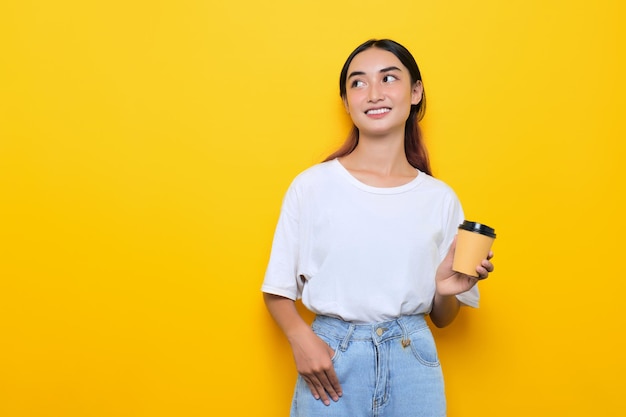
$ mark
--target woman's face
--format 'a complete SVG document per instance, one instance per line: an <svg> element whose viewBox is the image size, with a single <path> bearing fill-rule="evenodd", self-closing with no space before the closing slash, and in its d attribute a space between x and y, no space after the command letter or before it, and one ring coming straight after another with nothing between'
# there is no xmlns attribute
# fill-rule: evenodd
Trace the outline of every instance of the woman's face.
<svg viewBox="0 0 626 417"><path fill-rule="evenodd" d="M346 83L346 96L344 100L344 104L355 125L359 129L360 135L382 136L392 133L402 133L412 105L419 103L422 97L422 85L419 81L413 85L408 70L393 53L377 48L370 48L360 53L354 57L348 68Z"/></svg>

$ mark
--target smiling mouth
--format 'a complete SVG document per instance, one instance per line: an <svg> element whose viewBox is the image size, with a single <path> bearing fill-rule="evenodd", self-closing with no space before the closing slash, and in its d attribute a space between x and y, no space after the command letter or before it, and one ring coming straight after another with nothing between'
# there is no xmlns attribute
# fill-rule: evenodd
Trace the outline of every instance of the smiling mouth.
<svg viewBox="0 0 626 417"><path fill-rule="evenodd" d="M389 108L378 108L380 109L375 109L367 110L365 113L368 115L377 115L386 113L390 112L391 109Z"/></svg>

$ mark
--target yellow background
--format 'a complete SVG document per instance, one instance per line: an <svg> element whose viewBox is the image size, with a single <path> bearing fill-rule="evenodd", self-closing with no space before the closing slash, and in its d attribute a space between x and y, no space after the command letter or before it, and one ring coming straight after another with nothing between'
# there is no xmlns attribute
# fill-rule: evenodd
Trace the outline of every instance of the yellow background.
<svg viewBox="0 0 626 417"><path fill-rule="evenodd" d="M481 285L482 308L464 311L452 326L435 332L445 372L450 416L623 416L623 376L626 371L623 301L626 285L623 268L625 123L624 7L619 0L349 1L35 1L3 0L0 9L0 416L287 416L295 373L290 349L262 306L260 288L282 196L294 175L323 158L345 138L349 125L338 98L337 78L343 61L355 46L370 37L392 37L415 53L423 73L428 100L424 129L436 175L455 188L469 218L496 227L496 272Z"/></svg>

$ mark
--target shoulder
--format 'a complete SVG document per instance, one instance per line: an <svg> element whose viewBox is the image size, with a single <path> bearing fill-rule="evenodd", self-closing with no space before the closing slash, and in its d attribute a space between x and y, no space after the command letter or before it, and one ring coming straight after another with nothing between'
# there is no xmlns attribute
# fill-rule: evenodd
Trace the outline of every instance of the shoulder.
<svg viewBox="0 0 626 417"><path fill-rule="evenodd" d="M330 161L319 163L308 168L297 175L292 182L290 188L301 189L305 189L309 187L318 187L326 183L335 182L337 170L335 165L336 163L335 159Z"/></svg>
<svg viewBox="0 0 626 417"><path fill-rule="evenodd" d="M457 196L455 192L452 187L443 181L439 179L433 177L425 173L420 171L419 175L423 177L421 187L424 190L448 199L458 200Z"/></svg>

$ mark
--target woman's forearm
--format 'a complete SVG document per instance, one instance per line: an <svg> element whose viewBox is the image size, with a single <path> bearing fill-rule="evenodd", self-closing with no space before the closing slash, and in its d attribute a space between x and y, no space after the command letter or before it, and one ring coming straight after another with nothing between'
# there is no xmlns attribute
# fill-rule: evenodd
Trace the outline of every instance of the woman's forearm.
<svg viewBox="0 0 626 417"><path fill-rule="evenodd" d="M300 315L296 309L294 301L285 297L266 293L263 294L263 295L266 306L270 314L281 329L289 341L292 342L294 337L299 333L303 332L309 332L310 330L309 326Z"/></svg>
<svg viewBox="0 0 626 417"><path fill-rule="evenodd" d="M442 295L436 294L433 301L432 309L430 315L431 321L439 328L447 326L454 320L458 313L461 305L456 296L452 295Z"/></svg>

